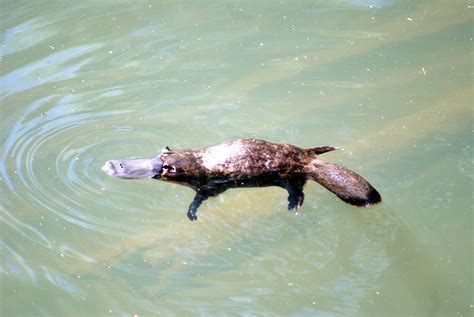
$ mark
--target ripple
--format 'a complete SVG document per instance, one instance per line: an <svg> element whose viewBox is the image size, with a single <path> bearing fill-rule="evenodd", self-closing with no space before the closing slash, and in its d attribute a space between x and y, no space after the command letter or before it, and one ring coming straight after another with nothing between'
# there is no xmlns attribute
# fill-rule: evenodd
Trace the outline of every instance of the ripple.
<svg viewBox="0 0 474 317"><path fill-rule="evenodd" d="M3 33L2 44L3 44L0 48L0 55L5 56L27 49L56 34L58 32L53 30L43 29L36 24L41 21L38 19L33 19L17 25L8 29Z"/></svg>
<svg viewBox="0 0 474 317"><path fill-rule="evenodd" d="M20 92L45 84L72 78L76 73L91 61L91 59L83 59L71 65L66 64L77 58L81 57L103 47L103 44L94 43L66 49L50 55L33 63L8 73L0 78L0 82L2 82L2 88L3 92L0 95L0 100L16 93Z"/></svg>
<svg viewBox="0 0 474 317"><path fill-rule="evenodd" d="M16 252L3 241L0 240L0 243L2 254L1 270L2 274L12 274L22 278L24 276L29 278L33 284L36 284L38 279L37 275L28 263L26 259Z"/></svg>
<svg viewBox="0 0 474 317"><path fill-rule="evenodd" d="M70 294L77 294L79 291L77 287L72 283L63 277L61 272L57 272L48 267L44 265L39 265L42 270L45 278L52 284L58 288L59 288L65 291Z"/></svg>
<svg viewBox="0 0 474 317"><path fill-rule="evenodd" d="M52 247L52 243L43 233L33 226L20 220L11 213L2 207L1 210L1 216L0 218L5 224L21 234L21 236L26 238L32 242L37 243L45 247L50 248Z"/></svg>
<svg viewBox="0 0 474 317"><path fill-rule="evenodd" d="M100 197L104 194L99 165L106 159L97 160L97 154L101 149L114 148L120 141L113 137L114 130L103 124L105 118L114 118L130 111L116 111L92 112L74 109L74 98L66 97L58 100L56 104L42 115L33 115L39 108L52 101L56 97L48 96L32 104L22 118L31 118L18 121L6 139L2 158L5 163L0 169L2 178L13 196L31 206L40 206L62 220L89 229L115 235L123 235L125 228L121 224L89 212L91 204L100 209L101 202ZM14 217L6 208L2 213L3 219L11 226L24 233L32 239L50 248L50 241L36 229ZM7 206L14 204L13 199L9 198L10 202ZM103 135L99 141L98 135Z"/></svg>

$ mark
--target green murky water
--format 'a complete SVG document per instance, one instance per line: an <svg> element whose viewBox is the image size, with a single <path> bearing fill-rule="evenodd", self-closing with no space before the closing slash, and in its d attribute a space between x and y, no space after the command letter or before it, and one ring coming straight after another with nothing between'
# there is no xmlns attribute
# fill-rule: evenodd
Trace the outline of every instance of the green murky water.
<svg viewBox="0 0 474 317"><path fill-rule="evenodd" d="M332 0L328 1L191 2L113 1L1 1L1 76L0 80L1 142L0 188L1 194L1 316L133 316L166 315L193 316L468 316L473 314L473 186L472 117L473 85L472 5L465 1ZM302 146L335 145L345 149L324 155L323 159L345 165L363 174L381 193L385 202L371 209L359 209L345 204L315 183L307 184L305 204L297 217L286 212L286 192L277 188L231 190L202 204L199 222L188 222L185 211L194 194L189 189L152 180L125 181L109 177L100 170L106 159L151 157L165 144L177 149L200 148L245 136Z"/></svg>

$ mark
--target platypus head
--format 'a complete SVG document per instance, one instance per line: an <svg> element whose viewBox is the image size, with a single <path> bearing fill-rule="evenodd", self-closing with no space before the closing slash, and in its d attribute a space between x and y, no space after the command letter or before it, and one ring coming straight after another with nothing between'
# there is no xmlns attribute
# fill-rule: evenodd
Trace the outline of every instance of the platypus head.
<svg viewBox="0 0 474 317"><path fill-rule="evenodd" d="M123 160L108 160L102 168L108 175L124 179L136 179L152 177L158 177L162 173L163 167L163 162L159 156L151 159Z"/></svg>

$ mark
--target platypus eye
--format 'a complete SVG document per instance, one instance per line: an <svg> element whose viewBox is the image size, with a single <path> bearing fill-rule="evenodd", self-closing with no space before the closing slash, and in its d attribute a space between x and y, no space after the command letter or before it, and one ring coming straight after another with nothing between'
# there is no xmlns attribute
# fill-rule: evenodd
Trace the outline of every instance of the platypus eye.
<svg viewBox="0 0 474 317"><path fill-rule="evenodd" d="M172 166L165 164L163 166L164 171L165 170L167 170L167 172L176 172L176 170L175 166Z"/></svg>

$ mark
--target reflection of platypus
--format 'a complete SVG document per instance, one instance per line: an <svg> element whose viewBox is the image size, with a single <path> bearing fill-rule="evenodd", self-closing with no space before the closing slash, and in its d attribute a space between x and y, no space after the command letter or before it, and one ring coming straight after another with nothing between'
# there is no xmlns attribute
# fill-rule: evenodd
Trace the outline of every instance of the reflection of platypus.
<svg viewBox="0 0 474 317"><path fill-rule="evenodd" d="M196 191L196 195L188 210L188 219L193 220L198 219L196 213L201 203L209 197L216 196L229 188L278 186L288 190L288 209L292 212L296 212L303 203L304 199L303 187L308 179L312 179L325 187L347 203L362 207L366 207L381 201L381 196L365 179L353 171L337 165L324 162L315 156L335 149L334 147L326 146L309 149L304 149L288 144L277 144L255 139L239 139L197 151L172 151L166 146L157 157L151 159L131 160L108 160L102 169L111 176L129 179L145 178L149 177L190 187Z"/></svg>

